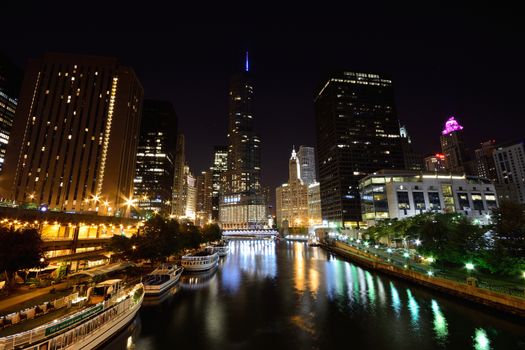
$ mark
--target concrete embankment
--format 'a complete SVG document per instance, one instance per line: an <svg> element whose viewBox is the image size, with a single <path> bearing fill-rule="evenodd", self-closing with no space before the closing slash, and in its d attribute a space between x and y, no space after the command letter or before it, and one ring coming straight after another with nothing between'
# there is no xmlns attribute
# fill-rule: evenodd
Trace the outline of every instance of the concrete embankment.
<svg viewBox="0 0 525 350"><path fill-rule="evenodd" d="M456 296L506 312L523 317L525 317L525 298L521 298L492 291L437 277L426 275L409 269L405 269L383 262L373 255L362 251L341 242L336 242L335 245L323 245L324 248L345 258L361 266L394 276L402 279Z"/></svg>

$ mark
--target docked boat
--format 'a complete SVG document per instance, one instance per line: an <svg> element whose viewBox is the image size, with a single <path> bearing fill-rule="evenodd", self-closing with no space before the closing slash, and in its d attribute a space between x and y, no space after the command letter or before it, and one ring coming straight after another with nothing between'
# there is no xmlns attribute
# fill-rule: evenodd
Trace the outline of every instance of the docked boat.
<svg viewBox="0 0 525 350"><path fill-rule="evenodd" d="M140 308L144 297L144 288L142 283L125 286L122 280L115 279L102 282L88 289L86 296L80 296L76 293L50 303L45 303L3 318L12 324L5 327L0 332L10 334L0 338L0 350L24 349L43 350L65 349L69 350L80 349L94 349L104 343L131 322ZM20 322L22 314L25 320Z"/></svg>
<svg viewBox="0 0 525 350"><path fill-rule="evenodd" d="M218 265L219 255L215 252L213 252L213 249L205 248L205 249L193 254L189 254L185 255L181 258L181 263L185 270L190 271L203 271L208 270Z"/></svg>
<svg viewBox="0 0 525 350"><path fill-rule="evenodd" d="M142 281L146 295L154 295L162 293L167 290L175 284L179 279L184 269L185 268L174 265L161 265L156 269L152 272L144 277Z"/></svg>
<svg viewBox="0 0 525 350"><path fill-rule="evenodd" d="M210 245L209 249L210 248L211 248L213 252L217 253L219 256L220 257L226 256L229 252L229 246L227 242L221 241L221 242Z"/></svg>

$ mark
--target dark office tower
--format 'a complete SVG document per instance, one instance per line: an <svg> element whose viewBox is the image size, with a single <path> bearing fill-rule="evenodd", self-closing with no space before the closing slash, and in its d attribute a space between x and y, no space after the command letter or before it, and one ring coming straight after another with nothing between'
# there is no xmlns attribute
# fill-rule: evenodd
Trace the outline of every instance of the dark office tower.
<svg viewBox="0 0 525 350"><path fill-rule="evenodd" d="M125 203L133 196L133 179L142 105L143 89L134 72L128 67L120 66L115 58L50 53L39 59L30 61L27 67L6 156L5 166L0 185L2 193L11 200L30 206L44 206L50 209L79 212L90 211L111 215L127 215L130 207Z"/></svg>
<svg viewBox="0 0 525 350"><path fill-rule="evenodd" d="M177 133L177 117L171 103L167 101L145 100L143 107L141 129L137 153L135 180L134 197L138 201L137 208L141 214L156 213L167 215L171 214L171 203L173 199L173 190Z"/></svg>
<svg viewBox="0 0 525 350"><path fill-rule="evenodd" d="M317 136L317 157L323 219L345 227L355 227L361 220L361 211L358 181L368 174L381 169L404 168L403 154L400 141L399 125L395 108L392 81L383 75L345 71L328 79L323 85L315 99L316 128Z"/></svg>
<svg viewBox="0 0 525 350"><path fill-rule="evenodd" d="M425 169L426 171L437 172L446 172L445 160L445 156L443 154L437 153L436 154L430 155L424 158Z"/></svg>
<svg viewBox="0 0 525 350"><path fill-rule="evenodd" d="M403 152L405 168L411 170L419 171L423 170L423 164L422 159L420 155L414 152L412 142L410 137L405 126L401 126L400 129L401 144Z"/></svg>
<svg viewBox="0 0 525 350"><path fill-rule="evenodd" d="M489 140L480 144L481 147L475 150L476 161L477 171L477 176L491 180L493 182L498 182L498 177L496 167L493 155L496 148L495 140Z"/></svg>
<svg viewBox="0 0 525 350"><path fill-rule="evenodd" d="M261 191L260 176L260 141L254 130L253 122L254 118L252 105L254 92L252 79L247 60L245 70L231 78L229 92L229 104L228 151L228 167L225 173L224 190L221 195L219 216L222 227L226 229L247 229L262 228L266 223L266 203L265 198Z"/></svg>
<svg viewBox="0 0 525 350"><path fill-rule="evenodd" d="M22 77L22 71L0 53L0 174L2 171L7 147L16 109L18 103L18 99Z"/></svg>
<svg viewBox="0 0 525 350"><path fill-rule="evenodd" d="M208 223L212 220L212 194L213 190L212 181L212 170L202 171L201 174L196 177L196 213L195 224L201 226Z"/></svg>
<svg viewBox="0 0 525 350"><path fill-rule="evenodd" d="M212 213L211 217L212 221L219 221L219 210L220 196L222 188L221 183L221 178L227 169L228 147L224 146L215 146L214 151L213 164L211 168L212 180L212 198L211 202L212 208Z"/></svg>
<svg viewBox="0 0 525 350"><path fill-rule="evenodd" d="M300 146L300 147L297 153L297 157L299 162L300 170L300 178L304 184L309 185L316 182L315 156L315 151L314 147Z"/></svg>
<svg viewBox="0 0 525 350"><path fill-rule="evenodd" d="M175 160L173 190L172 210L172 214L178 218L186 216L186 204L185 185L186 181L185 168L186 163L185 156L185 138L183 134L178 134L177 139Z"/></svg>
<svg viewBox="0 0 525 350"><path fill-rule="evenodd" d="M469 173L467 165L470 160L465 149L463 138L463 125L462 127L452 115L446 122L440 138L442 151L445 157L445 163L447 171L454 173Z"/></svg>

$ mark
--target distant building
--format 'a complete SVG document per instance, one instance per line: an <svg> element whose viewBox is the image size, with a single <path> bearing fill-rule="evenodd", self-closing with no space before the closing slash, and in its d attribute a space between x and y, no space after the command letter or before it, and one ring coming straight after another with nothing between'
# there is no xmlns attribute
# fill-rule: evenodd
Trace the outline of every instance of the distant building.
<svg viewBox="0 0 525 350"><path fill-rule="evenodd" d="M322 223L321 201L320 192L320 186L318 182L314 182L308 186L307 192L308 216L309 224L310 226L315 225L321 225Z"/></svg>
<svg viewBox="0 0 525 350"><path fill-rule="evenodd" d="M370 225L374 225L377 220L388 219L401 219L427 212L452 213L460 213L480 224L488 224L492 208L498 207L498 203L494 185L488 180L472 176L431 173L425 173L405 171L381 170L362 179L359 186L361 190L363 219Z"/></svg>
<svg viewBox="0 0 525 350"><path fill-rule="evenodd" d="M260 159L261 149L261 142L254 129L253 122L254 118L253 107L254 86L249 68L249 63L246 57L245 71L233 76L230 81L229 96L228 159L227 169L223 176L223 187L220 199L219 212L219 220L223 229L259 229L267 226L267 203L260 181L261 163Z"/></svg>
<svg viewBox="0 0 525 350"><path fill-rule="evenodd" d="M358 184L360 179L373 172L384 168L403 169L405 165L401 144L398 118L395 110L394 93L391 79L383 75L345 71L331 77L323 83L315 99L315 107L317 142L317 158L323 219L332 224L346 228L358 226L361 221L361 208Z"/></svg>
<svg viewBox="0 0 525 350"><path fill-rule="evenodd" d="M197 191L196 198L196 217L195 224L201 226L208 223L212 221L212 199L213 193L212 174L212 170L202 171L200 175L196 179L196 187Z"/></svg>
<svg viewBox="0 0 525 350"><path fill-rule="evenodd" d="M227 169L228 159L228 147L224 146L215 146L214 149L213 164L210 170L212 174L212 189L213 187L211 203L212 207L211 214L211 220L217 222L219 219L219 211L220 197L222 189L222 178Z"/></svg>
<svg viewBox="0 0 525 350"><path fill-rule="evenodd" d="M481 147L475 150L476 163L477 173L478 176L488 179L496 183L498 180L494 158L494 152L496 145L495 140L489 140L481 143Z"/></svg>
<svg viewBox="0 0 525 350"><path fill-rule="evenodd" d="M435 153L437 154L430 155L424 158L424 160L425 170L431 172L445 172L447 171L445 161L445 155L440 153Z"/></svg>
<svg viewBox="0 0 525 350"><path fill-rule="evenodd" d="M423 166L421 156L414 152L412 142L410 137L405 126L400 126L400 136L401 146L403 151L404 163L404 168L411 170L419 170L419 171L423 170Z"/></svg>
<svg viewBox="0 0 525 350"><path fill-rule="evenodd" d="M134 198L138 201L137 208L141 214L152 213L159 213L168 216L172 211L173 189L175 170L175 161L177 134L177 118L171 103L167 101L145 100L143 108L141 130L137 154L136 169L134 184Z"/></svg>
<svg viewBox="0 0 525 350"><path fill-rule="evenodd" d="M197 196L196 179L190 171L188 166L184 166L184 180L183 197L185 200L184 214L183 218L185 218L194 221L196 217Z"/></svg>
<svg viewBox="0 0 525 350"><path fill-rule="evenodd" d="M463 134L463 125L462 127L452 115L446 122L440 137L442 152L445 157L445 164L446 170L452 173L463 174L475 174L474 167L464 145Z"/></svg>
<svg viewBox="0 0 525 350"><path fill-rule="evenodd" d="M314 147L300 146L297 153L297 157L299 162L300 174L300 178L304 184L309 185L316 182L315 153Z"/></svg>
<svg viewBox="0 0 525 350"><path fill-rule="evenodd" d="M306 227L309 225L308 204L308 188L299 177L300 173L300 165L294 148L289 162L289 181L276 189L276 214L277 224L280 228L284 220L288 220L288 227Z"/></svg>
<svg viewBox="0 0 525 350"><path fill-rule="evenodd" d="M517 201L521 203L525 203L525 155L524 140L520 140L518 141L508 142L497 145L494 150L493 157L499 185L506 189L508 194L509 199Z"/></svg>
<svg viewBox="0 0 525 350"><path fill-rule="evenodd" d="M18 98L20 91L20 87L22 79L22 71L9 60L0 54L0 174L2 171L10 134L14 119L15 113L18 103Z"/></svg>
<svg viewBox="0 0 525 350"><path fill-rule="evenodd" d="M184 188L186 182L185 175L185 167L186 163L185 156L185 138L183 134L178 134L177 139L175 161L174 172L173 195L173 200L172 215L178 218L185 216L186 200Z"/></svg>
<svg viewBox="0 0 525 350"><path fill-rule="evenodd" d="M143 93L143 88L132 69L119 65L115 58L53 53L47 53L41 59L31 60L27 67L4 164L4 171L0 179L0 192L3 197L26 206L43 207L53 210L80 212L97 212L102 214L124 216L130 213L130 200L133 195L133 178L135 170L135 160L139 135Z"/></svg>

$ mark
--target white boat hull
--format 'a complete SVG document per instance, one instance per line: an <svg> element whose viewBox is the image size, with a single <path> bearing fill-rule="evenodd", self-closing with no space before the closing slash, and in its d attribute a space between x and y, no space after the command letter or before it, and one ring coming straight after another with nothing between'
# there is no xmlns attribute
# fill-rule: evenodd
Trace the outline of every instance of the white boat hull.
<svg viewBox="0 0 525 350"><path fill-rule="evenodd" d="M160 294L169 289L175 284L179 281L182 270L181 273L180 273L176 275L172 278L161 285L144 285L145 293L147 295L156 295Z"/></svg>
<svg viewBox="0 0 525 350"><path fill-rule="evenodd" d="M118 317L114 322L110 322L100 328L77 343L71 345L63 349L82 349L88 350L95 349L115 335L120 331L128 324L133 320L139 310L143 300L144 294L143 294L140 301L132 308Z"/></svg>
<svg viewBox="0 0 525 350"><path fill-rule="evenodd" d="M190 271L194 271L192 272L199 271L205 271L210 269L218 265L218 261L212 261L214 262L196 264L194 265L185 265L183 261L182 263L182 267L183 266L185 270Z"/></svg>

